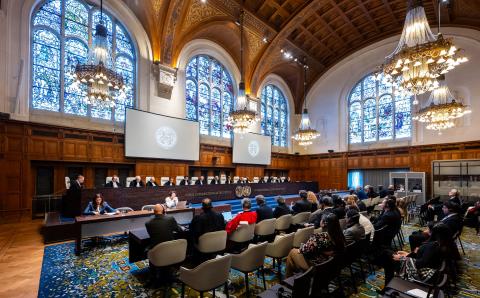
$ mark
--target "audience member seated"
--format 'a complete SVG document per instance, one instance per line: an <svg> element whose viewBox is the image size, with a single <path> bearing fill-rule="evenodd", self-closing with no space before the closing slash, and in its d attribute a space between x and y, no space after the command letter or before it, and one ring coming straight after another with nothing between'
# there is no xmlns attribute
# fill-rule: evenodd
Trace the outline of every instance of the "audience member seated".
<svg viewBox="0 0 480 298"><path fill-rule="evenodd" d="M386 201L383 207L383 211L380 216L376 219L373 224L376 231L386 226L384 233L385 237L382 241L382 244L387 247L390 247L392 240L397 233L401 227L401 217L397 207L396 206L395 199L394 201L391 195Z"/></svg>
<svg viewBox="0 0 480 298"><path fill-rule="evenodd" d="M143 181L142 181L140 176L136 176L135 179L130 182L129 187L143 187L145 186Z"/></svg>
<svg viewBox="0 0 480 298"><path fill-rule="evenodd" d="M202 200L202 208L203 212L199 215L195 215L190 224L189 229L193 239L197 243L200 236L206 233L211 232L219 231L225 229L225 221L223 215L215 212L213 209L211 199L206 198Z"/></svg>
<svg viewBox="0 0 480 298"><path fill-rule="evenodd" d="M70 191L77 191L82 189L83 187L84 180L84 176L79 174L75 176L75 180L73 180L70 184L69 192Z"/></svg>
<svg viewBox="0 0 480 298"><path fill-rule="evenodd" d="M183 176L185 177L181 180L179 185L183 186L186 185L190 185L190 181L188 176Z"/></svg>
<svg viewBox="0 0 480 298"><path fill-rule="evenodd" d="M173 178L169 178L169 181L165 182L163 186L175 186L174 180Z"/></svg>
<svg viewBox="0 0 480 298"><path fill-rule="evenodd" d="M356 242L360 240L365 238L365 230L361 224L359 223L360 215L357 210L351 209L346 213L347 222L347 226L345 230L343 232L347 243L355 241Z"/></svg>
<svg viewBox="0 0 480 298"><path fill-rule="evenodd" d="M378 188L380 198L384 198L388 196L388 190L384 189L383 185L379 185Z"/></svg>
<svg viewBox="0 0 480 298"><path fill-rule="evenodd" d="M454 203L457 204L460 208L462 205L462 200L460 198L460 194L458 190L456 189L451 189L448 195L449 195L449 201Z"/></svg>
<svg viewBox="0 0 480 298"><path fill-rule="evenodd" d="M407 204L406 197L401 198L397 199L396 203L402 217L406 217L408 213L407 206Z"/></svg>
<svg viewBox="0 0 480 298"><path fill-rule="evenodd" d="M276 218L278 218L284 215L290 214L291 212L290 208L286 204L285 199L282 197L280 196L276 198L276 200L278 205L275 208L273 212L273 216Z"/></svg>
<svg viewBox="0 0 480 298"><path fill-rule="evenodd" d="M122 187L121 183L119 181L119 177L117 175L113 175L112 180L105 185L106 187L117 188Z"/></svg>
<svg viewBox="0 0 480 298"><path fill-rule="evenodd" d="M292 249L287 257L286 266L286 276L287 278L293 275L294 273L308 270L309 267L324 261L329 257L337 253L342 253L345 249L346 242L340 226L338 218L333 214L326 214L322 217L321 226L324 231L325 232L315 233L298 249Z"/></svg>
<svg viewBox="0 0 480 298"><path fill-rule="evenodd" d="M311 212L312 208L312 204L308 201L307 196L307 191L303 190L302 189L299 193L299 195L301 199L295 202L296 203L292 206L292 210L294 214L297 214L303 212Z"/></svg>
<svg viewBox="0 0 480 298"><path fill-rule="evenodd" d="M337 217L338 219L342 219L345 218L346 214L345 207L345 202L337 195L333 195L333 205L334 207L332 211Z"/></svg>
<svg viewBox="0 0 480 298"><path fill-rule="evenodd" d="M242 222L248 222L248 224L252 224L256 223L257 218L257 214L255 211L251 211L251 203L250 199L246 198L242 199L242 204L243 212L238 213L231 221L227 223L226 228L227 234L232 234L238 227L241 221Z"/></svg>
<svg viewBox="0 0 480 298"><path fill-rule="evenodd" d="M387 192L388 196L394 196L395 194L395 189L394 185L390 185L388 186L388 190Z"/></svg>
<svg viewBox="0 0 480 298"><path fill-rule="evenodd" d="M451 259L451 255L455 253L455 246L450 229L444 223L437 223L432 229L431 236L419 247L415 251L411 253L403 251L398 251L395 253L392 251L384 253L385 257L383 266L385 269L385 286L394 278L395 268L403 268L404 278L411 280L417 280L423 282L429 282L444 259Z"/></svg>
<svg viewBox="0 0 480 298"><path fill-rule="evenodd" d="M149 181L147 182L146 186L149 187L156 187L158 186L155 181L155 177L151 177Z"/></svg>
<svg viewBox="0 0 480 298"><path fill-rule="evenodd" d="M420 211L420 215L426 223L431 222L435 220L435 214L436 216L441 218L442 208L443 204L440 200L440 195L429 200L424 204L421 206Z"/></svg>
<svg viewBox="0 0 480 298"><path fill-rule="evenodd" d="M165 204L167 208L175 208L178 204L179 200L177 196L175 191L170 191L168 197L165 198Z"/></svg>
<svg viewBox="0 0 480 298"><path fill-rule="evenodd" d="M468 208L465 215L465 220L464 222L465 226L472 227L470 228L475 228L477 235L480 235L480 201L478 201L474 204L475 205Z"/></svg>
<svg viewBox="0 0 480 298"><path fill-rule="evenodd" d="M85 209L83 213L85 215L99 215L107 213L118 213L118 211L110 206L107 202L105 202L101 194L99 193L97 194L96 194L94 198L88 205Z"/></svg>
<svg viewBox="0 0 480 298"><path fill-rule="evenodd" d="M359 213L359 220L360 226L361 224L365 231L365 236L368 235L370 235L370 241L374 240L373 239L375 230L373 225L369 219L365 216L363 214ZM348 203L346 207L347 213L347 215L349 210L354 210L359 211L358 207L355 205L348 205Z"/></svg>
<svg viewBox="0 0 480 298"><path fill-rule="evenodd" d="M361 186L357 186L356 189L356 194L359 200L363 200L368 198L367 195L364 190Z"/></svg>
<svg viewBox="0 0 480 298"><path fill-rule="evenodd" d="M215 176L210 182L211 185L218 184L220 184L220 180L218 176Z"/></svg>
<svg viewBox="0 0 480 298"><path fill-rule="evenodd" d="M315 228L319 228L320 227L320 223L323 216L324 215L329 213L333 213L333 202L331 197L325 196L319 200L319 207L321 207L311 214L309 220L309 224L314 224Z"/></svg>
<svg viewBox="0 0 480 298"><path fill-rule="evenodd" d="M372 199L378 197L378 195L374 190L373 186L368 186L367 191L367 198L368 198Z"/></svg>
<svg viewBox="0 0 480 298"><path fill-rule="evenodd" d="M311 204L312 205L311 212L313 212L317 210L319 206L317 197L314 192L310 191L308 191L307 194L307 199Z"/></svg>
<svg viewBox="0 0 480 298"><path fill-rule="evenodd" d="M454 235L461 230L463 223L462 218L459 213L460 209L459 205L455 203L451 200L447 200L449 201L444 202L442 210L445 216L439 221L445 224L449 228L452 235ZM425 241L430 237L430 230L428 227L426 230L413 232L409 237L409 241L412 252L418 247Z"/></svg>
<svg viewBox="0 0 480 298"><path fill-rule="evenodd" d="M257 195L255 198L258 206L256 210L257 217L256 221L257 223L263 220L273 218L273 211L271 207L270 207L266 204L265 199L263 195Z"/></svg>
<svg viewBox="0 0 480 298"><path fill-rule="evenodd" d="M354 194L347 196L344 199L347 206L356 206L357 210L360 212L365 211L367 210L365 204L361 201L359 201L357 196Z"/></svg>
<svg viewBox="0 0 480 298"><path fill-rule="evenodd" d="M165 214L165 209L163 205L157 204L154 208L154 217L145 223L146 229L150 237L150 248L152 248L158 244L166 241L170 241L175 239L175 233L181 232L181 229L178 225L174 217Z"/></svg>
<svg viewBox="0 0 480 298"><path fill-rule="evenodd" d="M206 180L205 182L204 176L200 176L199 178L195 183L195 185L206 185Z"/></svg>

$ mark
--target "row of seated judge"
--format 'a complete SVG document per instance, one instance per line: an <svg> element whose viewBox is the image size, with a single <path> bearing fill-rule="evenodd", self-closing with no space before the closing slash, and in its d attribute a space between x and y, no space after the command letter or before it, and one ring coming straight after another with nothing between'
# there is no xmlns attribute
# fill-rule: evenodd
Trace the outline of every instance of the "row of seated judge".
<svg viewBox="0 0 480 298"><path fill-rule="evenodd" d="M219 178L219 176L210 177L206 181L204 176L190 178L187 176L176 176L176 183L173 177L162 177L162 182L158 183L154 177L146 177L147 182L145 183L140 176L130 177L127 178L127 184L123 185L117 175L113 175L112 177L107 177L106 180L105 187L118 188L125 187L144 187L171 186L180 185L178 186L191 185L204 185L211 184L209 185L222 184L237 184L260 183L287 183L291 181L289 177L283 177L279 178L275 177L266 177L261 178L255 177L252 181L245 177L234 177L233 179L229 176L223 179ZM76 175L75 179L72 182L67 176L66 179L67 188L77 189L83 187L84 177L83 175Z"/></svg>

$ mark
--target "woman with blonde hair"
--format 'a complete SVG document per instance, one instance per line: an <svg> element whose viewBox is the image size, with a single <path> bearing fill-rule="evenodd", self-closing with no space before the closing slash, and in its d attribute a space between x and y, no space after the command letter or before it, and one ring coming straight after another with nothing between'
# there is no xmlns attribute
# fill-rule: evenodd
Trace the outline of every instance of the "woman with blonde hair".
<svg viewBox="0 0 480 298"><path fill-rule="evenodd" d="M307 199L312 205L311 213L317 210L319 205L317 197L314 192L310 191L308 191L307 194Z"/></svg>

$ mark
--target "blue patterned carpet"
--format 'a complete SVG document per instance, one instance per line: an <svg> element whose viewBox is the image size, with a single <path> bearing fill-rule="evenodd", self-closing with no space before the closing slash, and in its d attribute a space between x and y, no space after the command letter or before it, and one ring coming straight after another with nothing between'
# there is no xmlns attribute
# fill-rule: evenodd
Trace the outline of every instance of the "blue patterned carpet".
<svg viewBox="0 0 480 298"><path fill-rule="evenodd" d="M87 243L85 251L78 258L74 253L74 243L72 242L48 246L45 249L39 288L39 297L180 297L180 285L174 284L165 294L163 289L154 289L145 287L148 281L148 262L128 263L128 241L124 235L106 238L94 246ZM454 297L480 297L480 237L476 236L473 229L465 228L462 238L466 254L462 263L462 272L459 284L460 291ZM357 278L357 284L362 283L358 288L358 294L354 294L349 284L348 275L342 276L346 293L348 297L377 297L376 290L383 286L383 271L378 271L368 277L366 283ZM231 281L230 289L231 297L245 297L243 274L232 270L230 275ZM250 288L252 292L263 292L262 280L252 273L250 280ZM267 288L279 282L273 269L266 272ZM186 297L198 297L198 293L187 288ZM409 235L413 228L407 225L404 229L405 235ZM271 259L266 259L266 268L272 268ZM225 297L221 288L217 292L217 297ZM207 297L211 297L210 293Z"/></svg>

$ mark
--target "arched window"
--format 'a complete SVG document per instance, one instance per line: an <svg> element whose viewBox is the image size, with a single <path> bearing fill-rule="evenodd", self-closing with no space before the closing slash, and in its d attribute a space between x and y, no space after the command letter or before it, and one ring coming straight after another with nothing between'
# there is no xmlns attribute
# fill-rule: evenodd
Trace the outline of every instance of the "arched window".
<svg viewBox="0 0 480 298"><path fill-rule="evenodd" d="M186 68L186 118L190 120L195 120L199 122L200 130L201 134L227 138L231 138L231 132L227 125L228 115L233 109L233 85L231 77L226 68L218 60L206 55L197 55L190 60Z"/></svg>
<svg viewBox="0 0 480 298"><path fill-rule="evenodd" d="M270 84L264 87L261 94L261 128L262 134L271 136L273 146L287 147L288 129L288 112L287 103L284 95L279 88Z"/></svg>
<svg viewBox="0 0 480 298"><path fill-rule="evenodd" d="M135 102L135 94L136 56L134 47L130 38L119 21L105 13L103 15L103 20L108 32L108 41L116 71L121 74L127 87L125 96L117 96L115 108L101 108L89 106L83 101L87 91L85 86L75 84L72 75L72 70L77 64L86 62L88 55L88 48L92 41L96 25L100 22L100 9L82 0L46 0L40 5L33 14L32 21L31 53L32 61L31 71L32 75L31 98L32 109L53 111L72 115L83 116L115 121L124 121L126 107L133 107Z"/></svg>
<svg viewBox="0 0 480 298"><path fill-rule="evenodd" d="M349 144L356 144L369 142L393 140L407 138L411 137L411 100L410 96L395 93L394 87L386 85L380 80L375 80L374 75L370 74L357 83L351 92L349 98Z"/></svg>

